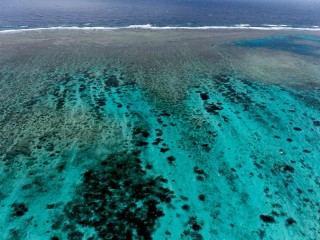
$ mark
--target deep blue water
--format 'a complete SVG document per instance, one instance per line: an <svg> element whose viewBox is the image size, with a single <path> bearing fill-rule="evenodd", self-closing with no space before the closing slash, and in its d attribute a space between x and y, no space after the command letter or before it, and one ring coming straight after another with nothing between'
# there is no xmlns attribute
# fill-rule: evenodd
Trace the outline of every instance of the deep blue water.
<svg viewBox="0 0 320 240"><path fill-rule="evenodd" d="M15 0L11 1L7 0L1 0L0 3L1 8L0 13L0 28L5 29L26 26L31 28L36 27L65 26L124 26L140 24L151 24L157 26L201 26L208 25L221 26L226 26L238 24L249 24L255 26L260 26L264 24L281 25L289 25L295 27L301 27L316 26L320 25L320 3L315 2L311 3L301 1L297 3L290 3L263 1L256 2L239 0L223 1L216 0L210 1L199 1L191 0L173 1L163 0L159 1L127 0L94 0L90 1L78 0L74 0L42 1L38 0L24 1Z"/></svg>

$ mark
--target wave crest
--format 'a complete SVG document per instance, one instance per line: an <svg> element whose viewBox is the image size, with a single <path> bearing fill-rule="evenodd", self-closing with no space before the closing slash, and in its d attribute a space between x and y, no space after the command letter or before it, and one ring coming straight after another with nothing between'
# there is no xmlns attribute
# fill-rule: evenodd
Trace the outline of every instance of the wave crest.
<svg viewBox="0 0 320 240"><path fill-rule="evenodd" d="M286 25L274 25L264 24L260 26L252 26L249 24L241 24L229 26L154 26L150 24L145 24L143 25L132 25L120 27L108 27L98 26L94 27L82 26L62 26L50 27L32 28L14 29L10 29L0 30L0 33L6 33L23 32L30 31L53 30L110 30L131 29L135 29L158 30L180 30L178 29L187 30L199 30L222 29L229 30L241 29L262 30L289 30L312 31L320 31L320 26L304 27L294 27ZM27 26L22 26L25 27Z"/></svg>

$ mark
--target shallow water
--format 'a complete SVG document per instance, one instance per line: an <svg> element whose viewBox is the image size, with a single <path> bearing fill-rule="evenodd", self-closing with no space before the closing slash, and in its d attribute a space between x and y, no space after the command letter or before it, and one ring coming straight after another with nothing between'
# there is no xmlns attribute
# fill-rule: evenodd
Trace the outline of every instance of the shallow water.
<svg viewBox="0 0 320 240"><path fill-rule="evenodd" d="M2 38L1 47L0 145L1 171L0 204L1 208L0 233L2 239L280 239L317 239L320 233L319 218L319 140L320 128L319 61L318 54L305 54L298 51L287 51L286 41L290 47L293 40L301 37L286 33L198 31L119 31L96 32L45 31L34 33L7 34ZM270 39L281 39L281 49L273 48ZM312 41L320 36L303 35L303 40ZM264 44L251 46L258 40ZM249 43L239 46L239 41ZM308 48L308 53L317 50Z"/></svg>
<svg viewBox="0 0 320 240"><path fill-rule="evenodd" d="M315 37L306 35L294 35L292 36L279 36L260 39L253 39L245 41L238 41L237 44L241 46L245 46L255 48L264 48L280 50L290 52L297 54L318 57L320 57L320 38Z"/></svg>

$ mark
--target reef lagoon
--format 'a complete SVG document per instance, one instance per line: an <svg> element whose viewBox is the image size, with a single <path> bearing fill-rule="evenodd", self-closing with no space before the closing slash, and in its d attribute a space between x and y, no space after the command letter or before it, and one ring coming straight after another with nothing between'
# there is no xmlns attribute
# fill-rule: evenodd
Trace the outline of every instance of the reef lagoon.
<svg viewBox="0 0 320 240"><path fill-rule="evenodd" d="M140 29L86 30L44 30L0 32L0 238L8 240L25 239L35 240L39 239L193 239L197 240L226 239L320 239L320 162L320 32L296 30L208 29L178 29L164 30Z"/></svg>

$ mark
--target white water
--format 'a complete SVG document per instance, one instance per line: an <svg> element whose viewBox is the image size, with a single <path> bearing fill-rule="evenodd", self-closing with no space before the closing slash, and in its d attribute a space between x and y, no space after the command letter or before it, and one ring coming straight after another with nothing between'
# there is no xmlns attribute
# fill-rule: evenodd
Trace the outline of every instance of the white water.
<svg viewBox="0 0 320 240"><path fill-rule="evenodd" d="M228 29L232 30L237 29L264 30L287 30L310 31L320 31L320 26L306 27L307 28L301 27L293 27L286 25L271 25L265 24L262 26L252 26L248 24L242 24L230 26L200 26L196 27L184 26L167 26L161 27L157 26L153 26L150 24L146 24L144 25L131 25L123 27L87 27L71 26L65 27L67 26L62 26L42 28L32 28L14 29L0 30L0 33L5 33L24 32L29 31L52 30L108 30L131 29L136 29L159 30L174 30L178 29L193 30L199 30L220 29L224 29L228 30ZM25 27L24 25L20 27Z"/></svg>

